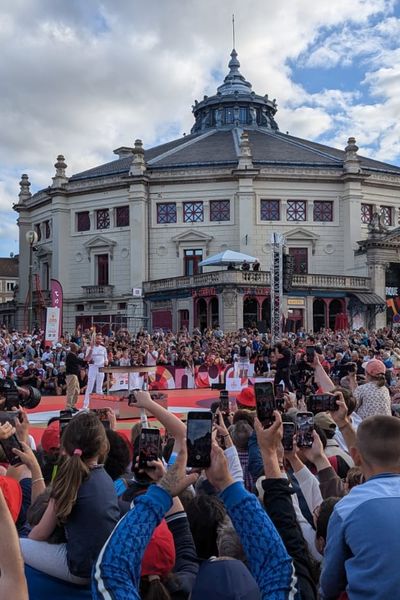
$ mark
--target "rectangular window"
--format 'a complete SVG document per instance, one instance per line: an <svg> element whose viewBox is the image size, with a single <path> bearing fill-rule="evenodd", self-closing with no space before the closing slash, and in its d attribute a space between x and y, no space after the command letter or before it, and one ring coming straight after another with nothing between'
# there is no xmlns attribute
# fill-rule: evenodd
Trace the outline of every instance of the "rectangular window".
<svg viewBox="0 0 400 600"><path fill-rule="evenodd" d="M109 258L108 254L102 254L96 256L97 270L97 285L109 285Z"/></svg>
<svg viewBox="0 0 400 600"><path fill-rule="evenodd" d="M203 202L183 202L183 220L185 223L196 222L203 222Z"/></svg>
<svg viewBox="0 0 400 600"><path fill-rule="evenodd" d="M260 219L264 221L280 221L280 200L275 200L261 199L260 208Z"/></svg>
<svg viewBox="0 0 400 600"><path fill-rule="evenodd" d="M117 207L115 211L115 215L116 227L125 227L129 226L130 222L129 217L129 206L120 206L122 207Z"/></svg>
<svg viewBox="0 0 400 600"><path fill-rule="evenodd" d="M84 211L82 212L78 212L76 216L77 220L77 231L80 232L85 231L89 231L90 229L90 220L89 211Z"/></svg>
<svg viewBox="0 0 400 600"><path fill-rule="evenodd" d="M318 222L333 222L333 201L314 201L313 212L313 221Z"/></svg>
<svg viewBox="0 0 400 600"><path fill-rule="evenodd" d="M306 274L308 271L308 248L289 248L289 255L293 257L293 274Z"/></svg>
<svg viewBox="0 0 400 600"><path fill-rule="evenodd" d="M44 222L45 232L45 238L48 239L51 237L51 229L50 222L51 221L47 220Z"/></svg>
<svg viewBox="0 0 400 600"><path fill-rule="evenodd" d="M306 221L306 201L302 200L287 200L287 221Z"/></svg>
<svg viewBox="0 0 400 600"><path fill-rule="evenodd" d="M184 275L188 276L197 274L202 272L201 267L197 264L202 261L203 255L203 251L200 249L189 249L184 251Z"/></svg>
<svg viewBox="0 0 400 600"><path fill-rule="evenodd" d="M14 284L15 286L14 282L11 282L7 281L6 284L6 291L8 292L12 292L14 289Z"/></svg>
<svg viewBox="0 0 400 600"><path fill-rule="evenodd" d="M40 224L36 224L34 227L34 231L35 231L38 237L38 242L42 241L41 240L41 228Z"/></svg>
<svg viewBox="0 0 400 600"><path fill-rule="evenodd" d="M225 118L225 124L232 124L234 121L234 108L232 107L227 107L229 108L225 108L224 116Z"/></svg>
<svg viewBox="0 0 400 600"><path fill-rule="evenodd" d="M42 265L42 286L43 290L49 290L50 286L49 287L50 281L50 274L49 263L47 262L43 262Z"/></svg>
<svg viewBox="0 0 400 600"><path fill-rule="evenodd" d="M361 223L365 224L369 224L371 222L373 213L373 205L369 204L361 204Z"/></svg>
<svg viewBox="0 0 400 600"><path fill-rule="evenodd" d="M392 226L393 224L393 211L392 207L388 206L381 206L381 214L382 220L384 225L388 226Z"/></svg>
<svg viewBox="0 0 400 600"><path fill-rule="evenodd" d="M176 223L177 221L176 203L171 202L167 203L157 203L157 224L165 224Z"/></svg>
<svg viewBox="0 0 400 600"><path fill-rule="evenodd" d="M96 228L102 230L109 229L110 227L110 215L108 207L107 209L101 209L96 211Z"/></svg>
<svg viewBox="0 0 400 600"><path fill-rule="evenodd" d="M210 202L210 221L216 222L225 221L230 221L230 200L214 200Z"/></svg>

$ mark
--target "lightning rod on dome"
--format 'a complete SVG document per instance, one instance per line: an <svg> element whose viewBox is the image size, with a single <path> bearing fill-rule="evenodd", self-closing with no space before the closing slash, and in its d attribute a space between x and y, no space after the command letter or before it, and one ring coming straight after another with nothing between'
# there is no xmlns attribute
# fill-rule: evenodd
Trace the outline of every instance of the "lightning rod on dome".
<svg viewBox="0 0 400 600"><path fill-rule="evenodd" d="M233 48L236 48L235 41L235 17L233 13L232 16L232 32Z"/></svg>

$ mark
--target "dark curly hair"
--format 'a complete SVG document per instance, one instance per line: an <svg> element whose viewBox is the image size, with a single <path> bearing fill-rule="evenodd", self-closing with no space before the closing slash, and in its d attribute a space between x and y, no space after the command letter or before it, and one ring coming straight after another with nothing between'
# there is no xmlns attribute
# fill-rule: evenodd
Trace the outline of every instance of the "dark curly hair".
<svg viewBox="0 0 400 600"><path fill-rule="evenodd" d="M106 471L114 481L123 475L127 470L130 463L130 453L128 445L124 438L116 432L112 430L107 430L106 433L110 447L107 458L104 464L104 467Z"/></svg>

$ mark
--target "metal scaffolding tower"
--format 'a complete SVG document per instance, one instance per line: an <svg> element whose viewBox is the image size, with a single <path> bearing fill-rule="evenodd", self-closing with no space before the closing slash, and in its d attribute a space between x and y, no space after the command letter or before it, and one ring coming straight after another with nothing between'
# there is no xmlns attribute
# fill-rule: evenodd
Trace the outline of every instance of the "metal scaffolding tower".
<svg viewBox="0 0 400 600"><path fill-rule="evenodd" d="M275 343L281 339L282 333L282 307L283 285L283 252L284 238L282 234L277 233L273 233L271 237L271 326L272 342Z"/></svg>

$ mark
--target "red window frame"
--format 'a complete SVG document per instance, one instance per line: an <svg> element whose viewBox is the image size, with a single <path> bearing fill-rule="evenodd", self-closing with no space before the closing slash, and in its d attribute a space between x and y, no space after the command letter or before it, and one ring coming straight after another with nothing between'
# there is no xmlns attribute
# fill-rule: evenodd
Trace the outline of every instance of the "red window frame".
<svg viewBox="0 0 400 600"><path fill-rule="evenodd" d="M183 202L183 221L186 223L203 222L204 218L203 201L196 201L194 202Z"/></svg>
<svg viewBox="0 0 400 600"><path fill-rule="evenodd" d="M361 206L361 223L365 224L369 224L371 222L373 213L373 205L371 204L366 204L362 203Z"/></svg>
<svg viewBox="0 0 400 600"><path fill-rule="evenodd" d="M129 226L130 223L129 206L121 206L116 208L115 214L116 220L116 226L119 227L125 227Z"/></svg>
<svg viewBox="0 0 400 600"><path fill-rule="evenodd" d="M261 199L260 208L260 219L264 221L280 221L280 200Z"/></svg>
<svg viewBox="0 0 400 600"><path fill-rule="evenodd" d="M96 228L100 230L110 229L110 212L108 208L105 209L100 209L96 211Z"/></svg>
<svg viewBox="0 0 400 600"><path fill-rule="evenodd" d="M289 255L293 257L293 274L308 274L308 248L297 248L289 248Z"/></svg>
<svg viewBox="0 0 400 600"><path fill-rule="evenodd" d="M333 201L314 201L313 212L313 220L316 222L333 222Z"/></svg>
<svg viewBox="0 0 400 600"><path fill-rule="evenodd" d="M176 203L172 202L167 203L157 203L157 224L168 224L177 222L177 218Z"/></svg>
<svg viewBox="0 0 400 600"><path fill-rule="evenodd" d="M81 232L84 231L89 231L90 229L90 218L89 211L83 211L77 213L77 231Z"/></svg>
<svg viewBox="0 0 400 600"><path fill-rule="evenodd" d="M215 222L221 222L230 220L230 200L210 200L210 221Z"/></svg>
<svg viewBox="0 0 400 600"><path fill-rule="evenodd" d="M97 270L97 285L109 285L109 254L100 254L96 256Z"/></svg>
<svg viewBox="0 0 400 600"><path fill-rule="evenodd" d="M306 221L307 211L307 204L305 200L287 200L287 221L296 222L301 222Z"/></svg>

